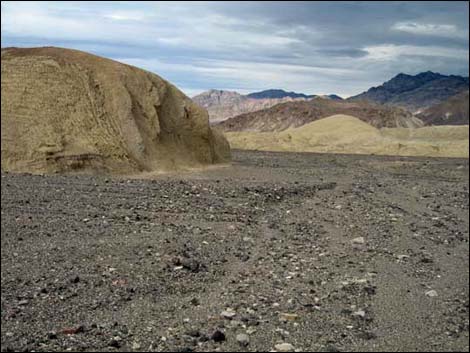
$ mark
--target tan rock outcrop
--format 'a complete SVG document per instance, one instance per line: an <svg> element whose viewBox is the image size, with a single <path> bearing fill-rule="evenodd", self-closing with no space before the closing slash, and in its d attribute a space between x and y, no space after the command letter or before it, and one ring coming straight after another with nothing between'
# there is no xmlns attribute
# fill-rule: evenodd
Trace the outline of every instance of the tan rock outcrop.
<svg viewBox="0 0 470 353"><path fill-rule="evenodd" d="M228 161L231 157L228 144L223 136L210 128L207 112L195 104L173 85L156 75L138 68L76 50L48 47L23 49L15 48L2 49L1 68L1 154L2 170L28 172L60 172L79 170L119 173L173 169L180 167L191 167Z"/></svg>

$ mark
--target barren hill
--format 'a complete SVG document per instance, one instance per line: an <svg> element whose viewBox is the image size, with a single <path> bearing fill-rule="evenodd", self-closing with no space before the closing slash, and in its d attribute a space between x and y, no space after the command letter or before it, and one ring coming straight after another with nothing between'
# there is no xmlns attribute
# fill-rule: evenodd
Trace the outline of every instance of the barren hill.
<svg viewBox="0 0 470 353"><path fill-rule="evenodd" d="M280 103L310 99L307 96L303 97L302 96L294 97L287 96L279 97L266 97L258 96L252 97L229 91L219 90L211 90L202 93L192 98L195 103L208 110L209 116L211 122L219 122L241 114L260 110L268 108Z"/></svg>
<svg viewBox="0 0 470 353"><path fill-rule="evenodd" d="M15 48L2 49L1 72L1 170L35 172L58 172L74 170L82 170L127 173L203 165L225 161L230 158L229 146L224 138L209 127L207 112L195 104L173 85L154 74L128 65L79 51L52 47L23 49Z"/></svg>
<svg viewBox="0 0 470 353"><path fill-rule="evenodd" d="M468 157L469 139L468 126L451 126L425 127L413 129L405 128L388 128L378 129L354 117L345 115L335 115L295 128L288 129L280 132L228 132L226 135L232 147L238 149L273 151L337 153L354 154L372 154L410 156Z"/></svg>
<svg viewBox="0 0 470 353"><path fill-rule="evenodd" d="M439 104L429 107L417 116L427 125L469 125L469 91L467 90L456 95Z"/></svg>
<svg viewBox="0 0 470 353"><path fill-rule="evenodd" d="M421 126L422 122L418 119L413 117L410 113L400 108L383 106L363 101L352 102L344 100L336 100L317 97L308 101L290 102L274 106L270 108L255 112L240 115L223 122L217 125L225 131L281 131L290 128L295 128L320 119L337 114L343 114L355 116L364 121L378 128L385 127L412 127Z"/></svg>

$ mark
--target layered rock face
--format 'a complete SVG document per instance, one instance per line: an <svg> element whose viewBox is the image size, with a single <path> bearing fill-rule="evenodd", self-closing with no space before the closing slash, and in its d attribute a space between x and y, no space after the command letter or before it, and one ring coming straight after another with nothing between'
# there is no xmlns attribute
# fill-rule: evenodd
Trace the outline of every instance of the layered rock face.
<svg viewBox="0 0 470 353"><path fill-rule="evenodd" d="M267 132L282 131L290 128L294 128L337 114L349 115L354 116L367 123L377 128L388 127L418 127L424 125L421 121L406 110L396 107L385 106L372 103L365 101L354 101L326 99L321 97L317 97L307 101L299 101L279 104L270 108L250 113L240 115L229 119L218 124L217 126L226 132L243 131L250 131Z"/></svg>
<svg viewBox="0 0 470 353"><path fill-rule="evenodd" d="M223 136L210 128L207 112L195 104L173 85L152 73L111 60L75 50L48 47L44 48L12 48L2 49L1 60L1 156L2 170L25 172L61 172L86 170L95 172L128 173L190 167L223 162L230 160L229 145Z"/></svg>

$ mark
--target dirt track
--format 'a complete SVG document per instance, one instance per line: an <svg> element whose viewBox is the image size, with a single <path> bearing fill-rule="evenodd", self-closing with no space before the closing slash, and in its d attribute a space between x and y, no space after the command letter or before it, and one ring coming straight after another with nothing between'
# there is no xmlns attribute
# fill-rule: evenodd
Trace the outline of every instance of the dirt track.
<svg viewBox="0 0 470 353"><path fill-rule="evenodd" d="M234 151L234 166L178 176L162 176L155 180L133 180L83 176L41 176L2 174L1 193L1 351L118 350L192 351L272 350L280 343L292 344L277 347L305 351L372 351L376 350L465 351L469 349L469 160L268 153Z"/></svg>

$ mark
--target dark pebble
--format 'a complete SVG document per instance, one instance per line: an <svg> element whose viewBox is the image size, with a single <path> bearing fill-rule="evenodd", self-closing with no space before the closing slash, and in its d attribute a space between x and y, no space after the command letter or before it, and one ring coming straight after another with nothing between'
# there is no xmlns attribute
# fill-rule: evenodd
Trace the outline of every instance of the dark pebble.
<svg viewBox="0 0 470 353"><path fill-rule="evenodd" d="M226 340L226 336L225 335L222 331L218 330L217 330L212 334L211 339L215 342L222 342Z"/></svg>

